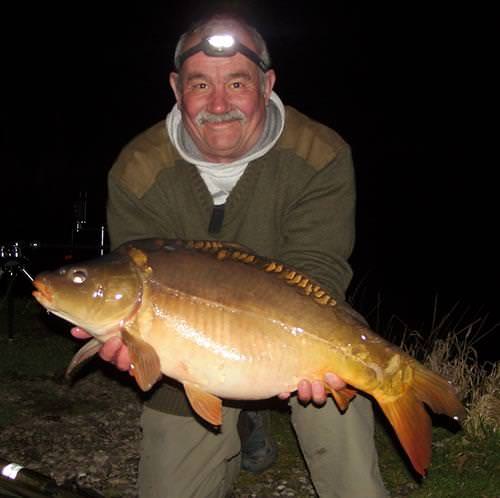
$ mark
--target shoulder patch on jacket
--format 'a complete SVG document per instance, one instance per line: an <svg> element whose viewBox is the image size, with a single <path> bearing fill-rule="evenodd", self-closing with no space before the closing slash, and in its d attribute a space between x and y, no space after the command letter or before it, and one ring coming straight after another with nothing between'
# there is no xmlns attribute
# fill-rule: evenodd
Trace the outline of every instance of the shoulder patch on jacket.
<svg viewBox="0 0 500 498"><path fill-rule="evenodd" d="M160 171L166 168L173 167L180 157L174 146L170 142L164 121L153 126L137 136L123 148L112 168L111 173L117 182L123 185L138 198L142 198L153 184Z"/></svg>
<svg viewBox="0 0 500 498"><path fill-rule="evenodd" d="M309 118L292 107L286 105L286 118L284 131L277 144L279 148L292 150L307 162L315 169L320 170L329 163L336 157L340 150L348 145L335 131L320 123Z"/></svg>

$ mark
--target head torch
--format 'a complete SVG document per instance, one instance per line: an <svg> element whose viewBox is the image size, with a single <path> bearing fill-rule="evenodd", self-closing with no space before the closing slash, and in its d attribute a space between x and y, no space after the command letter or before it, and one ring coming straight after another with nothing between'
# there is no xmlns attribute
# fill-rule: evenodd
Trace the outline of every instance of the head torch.
<svg viewBox="0 0 500 498"><path fill-rule="evenodd" d="M266 63L252 50L235 39L232 35L226 34L215 35L205 38L199 43L180 54L175 61L175 67L179 70L184 62L190 57L202 50L207 56L214 57L229 57L233 56L238 52L245 56L253 62L264 72L268 71L272 65Z"/></svg>

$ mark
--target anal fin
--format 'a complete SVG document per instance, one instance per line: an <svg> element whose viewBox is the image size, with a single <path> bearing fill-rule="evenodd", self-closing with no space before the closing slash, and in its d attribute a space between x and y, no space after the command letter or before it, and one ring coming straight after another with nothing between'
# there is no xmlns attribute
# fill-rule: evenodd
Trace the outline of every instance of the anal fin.
<svg viewBox="0 0 500 498"><path fill-rule="evenodd" d="M135 378L139 386L143 391L147 391L158 381L162 374L160 360L154 348L142 339L132 334L126 330L122 330L122 337L123 341L128 348L131 364L131 373Z"/></svg>
<svg viewBox="0 0 500 498"><path fill-rule="evenodd" d="M346 411L348 407L351 400L355 397L357 393L355 390L346 387L340 390L336 390L330 389L330 391L338 407L342 412Z"/></svg>
<svg viewBox="0 0 500 498"><path fill-rule="evenodd" d="M222 403L221 399L205 391L190 383L186 382L183 385L187 396L194 411L205 420L212 424L217 426L222 424Z"/></svg>

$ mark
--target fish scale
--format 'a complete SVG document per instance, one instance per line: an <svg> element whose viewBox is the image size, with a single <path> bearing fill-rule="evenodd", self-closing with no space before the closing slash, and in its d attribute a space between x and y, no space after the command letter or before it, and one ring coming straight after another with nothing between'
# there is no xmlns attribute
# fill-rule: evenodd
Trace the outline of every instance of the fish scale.
<svg viewBox="0 0 500 498"><path fill-rule="evenodd" d="M277 388L265 383L256 382L261 376L271 374L282 390L289 385L290 367L280 372L276 367L276 361L290 363L287 359L287 350L283 348L278 340L272 341L266 335L252 333L266 326L269 334L277 335L285 333L282 326L274 322L272 333L265 317L252 313L230 309L225 306L216 306L210 303L200 304L200 298L178 297L172 302L172 298L165 298L164 292L162 302L155 304L163 309L169 309L168 319L171 328L176 330L177 338L166 343L164 337L165 322L163 317L155 324L147 340L159 351L163 351L160 357L165 359L166 374L177 375L176 371L170 371L169 366L181 360L190 372L189 378L180 377L181 382L187 380L193 381L192 374L196 370L195 378L201 379L196 382L221 396L234 395L234 391L226 391L246 383L242 399L256 399L275 395ZM208 361L216 365L223 364L232 371L232 378L221 385L216 368L211 376L205 367ZM209 306L213 308L211 313L200 313L200 306ZM182 345L185 340L190 343L189 349Z"/></svg>
<svg viewBox="0 0 500 498"><path fill-rule="evenodd" d="M357 318L345 304L339 304L319 285L303 273L282 263L264 258L237 244L214 241L174 241L151 239L129 242L108 256L37 276L34 282L36 299L52 313L85 328L95 337L76 354L69 367L68 372L98 350L101 343L113 335L120 336L128 348L132 372L140 388L147 391L164 374L182 383L190 403L198 415L214 425L222 424L222 398L237 400L261 399L297 389L297 383L302 379L323 381L326 372L332 372L344 379L348 387L331 393L342 412L346 410L356 391L363 391L373 397L389 420L416 471L424 475L430 463L431 447L431 420L424 406L459 420L465 413L453 387L447 380L429 370L399 348L380 337Z"/></svg>

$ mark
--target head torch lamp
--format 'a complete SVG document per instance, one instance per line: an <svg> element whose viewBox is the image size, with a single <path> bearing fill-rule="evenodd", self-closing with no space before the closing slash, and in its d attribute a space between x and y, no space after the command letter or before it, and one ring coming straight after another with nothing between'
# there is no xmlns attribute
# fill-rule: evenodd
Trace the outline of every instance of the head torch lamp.
<svg viewBox="0 0 500 498"><path fill-rule="evenodd" d="M233 56L238 52L245 56L253 62L265 73L270 69L271 65L266 63L252 50L235 39L232 35L226 34L221 35L215 35L205 38L199 43L188 49L179 55L175 61L175 65L178 71L184 62L190 57L199 52L203 51L207 56L214 57L229 57Z"/></svg>

